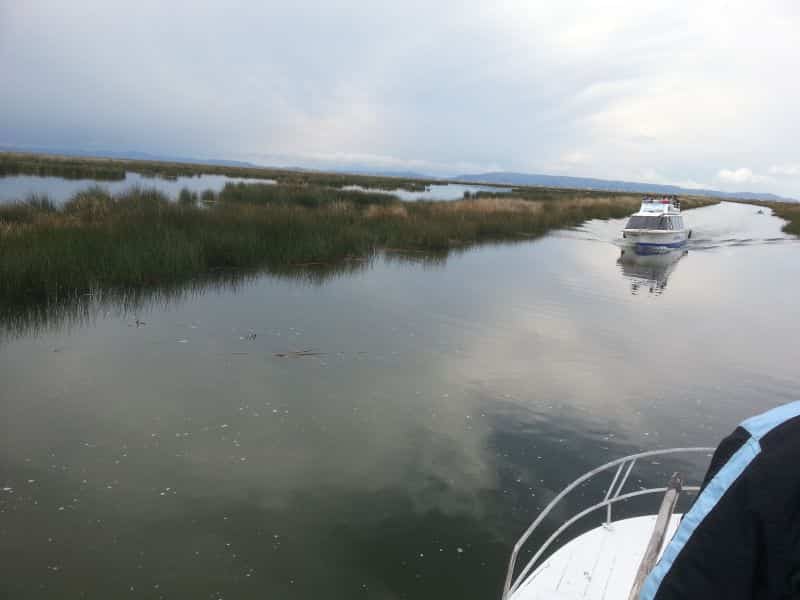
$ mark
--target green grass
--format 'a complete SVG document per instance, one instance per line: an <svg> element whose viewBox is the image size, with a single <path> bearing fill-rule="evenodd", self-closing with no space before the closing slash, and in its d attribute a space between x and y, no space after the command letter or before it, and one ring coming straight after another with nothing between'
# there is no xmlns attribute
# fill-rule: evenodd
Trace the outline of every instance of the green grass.
<svg viewBox="0 0 800 600"><path fill-rule="evenodd" d="M0 153L0 177L17 175L50 176L68 179L90 179L104 181L125 180L125 167L110 160L100 160L88 161L84 159L50 158L40 155L33 155L13 153Z"/></svg>
<svg viewBox="0 0 800 600"><path fill-rule="evenodd" d="M360 207L372 205L386 205L399 202L397 198L387 193L346 190L315 185L300 185L296 184L276 185L253 183L229 183L217 194L209 190L204 193L204 201L217 201L231 205L274 206L315 208L328 207L336 203L347 202Z"/></svg>
<svg viewBox="0 0 800 600"><path fill-rule="evenodd" d="M391 196L305 185L228 184L220 193L206 192L199 196L186 190L173 202L156 190L132 189L115 197L98 187L78 193L58 210L46 198L34 197L17 204L0 206L0 301L13 304L50 303L80 296L92 290L137 289L177 285L214 272L260 269L282 274L306 266L336 265L349 258L368 259L381 250L442 256L451 250L485 242L528 239L556 228L573 226L590 218L624 217L638 207L638 196L562 196L558 199L480 198L449 202L404 203Z"/></svg>

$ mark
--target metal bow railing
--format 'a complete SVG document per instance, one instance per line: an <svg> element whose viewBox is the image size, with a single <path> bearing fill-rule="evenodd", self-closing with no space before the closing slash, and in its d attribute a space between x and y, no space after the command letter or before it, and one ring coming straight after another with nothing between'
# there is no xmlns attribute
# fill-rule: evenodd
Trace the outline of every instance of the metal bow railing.
<svg viewBox="0 0 800 600"><path fill-rule="evenodd" d="M571 483L558 494L537 517L515 544L510 558L503 590L502 599L506 600L519 588L547 550L563 531L580 519L597 510L606 508L605 525L610 525L612 520L612 505L621 501L649 494L665 493L668 488L664 487L640 489L634 491L623 493L623 489L636 463L640 459L670 454L687 453L713 452L714 448L702 447L691 447L687 448L674 448L644 452L628 456L609 462L586 473ZM560 525L538 549L531 559L514 579L514 573L519 553L534 532L550 513L569 493L588 480L601 473L610 471L613 467L617 468L602 500L579 512ZM697 492L700 487L696 485L690 486L685 485L682 489L686 492Z"/></svg>

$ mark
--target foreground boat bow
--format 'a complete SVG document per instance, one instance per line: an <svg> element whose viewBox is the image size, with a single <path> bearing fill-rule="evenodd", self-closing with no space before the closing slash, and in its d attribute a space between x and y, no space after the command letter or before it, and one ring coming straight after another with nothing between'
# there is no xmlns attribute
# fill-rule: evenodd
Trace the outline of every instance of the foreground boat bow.
<svg viewBox="0 0 800 600"><path fill-rule="evenodd" d="M638 595L638 588L673 535L682 515L673 513L680 492L697 493L699 485L683 485L676 474L662 487L641 488L625 492L625 487L637 462L659 456L703 453L711 455L712 448L694 447L669 449L640 453L611 461L583 475L564 488L538 516L516 543L511 555L502 596L503 600L539 600L565 598L623 600ZM517 559L521 551L550 513L575 489L603 474L610 474L613 470L614 474L603 498L567 519L539 546L530 560L516 575ZM640 496L663 497L658 513L617 520L612 519L612 505ZM548 556L546 554L556 540L576 522L603 509L607 512L603 524L577 536Z"/></svg>

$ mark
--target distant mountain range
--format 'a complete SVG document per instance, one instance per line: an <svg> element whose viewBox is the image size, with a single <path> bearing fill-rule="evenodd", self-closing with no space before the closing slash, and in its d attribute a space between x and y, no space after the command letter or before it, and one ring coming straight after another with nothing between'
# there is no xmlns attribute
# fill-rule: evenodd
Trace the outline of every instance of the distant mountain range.
<svg viewBox="0 0 800 600"><path fill-rule="evenodd" d="M449 180L451 178L442 178L431 175L413 171L374 170L366 169L357 170L351 169L336 169L335 172L344 173L354 175L360 175L382 177L391 177L405 179L428 180L434 181ZM325 172L324 168L319 171Z"/></svg>
<svg viewBox="0 0 800 600"><path fill-rule="evenodd" d="M692 194L747 200L767 200L792 201L794 200L769 193L743 192L726 192L710 189L698 189L669 185L578 177L561 176L504 172L489 172L489 173L457 175L453 180L475 183L484 183L496 185L531 186L624 192L679 195L688 195Z"/></svg>

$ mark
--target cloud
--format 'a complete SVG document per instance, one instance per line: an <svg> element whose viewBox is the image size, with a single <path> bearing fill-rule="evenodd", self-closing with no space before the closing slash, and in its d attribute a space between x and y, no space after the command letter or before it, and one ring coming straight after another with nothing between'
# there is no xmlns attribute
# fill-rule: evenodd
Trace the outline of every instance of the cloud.
<svg viewBox="0 0 800 600"><path fill-rule="evenodd" d="M677 180L672 184L688 189L699 189L697 190L706 189L713 189L713 186L708 183L704 183L691 180Z"/></svg>
<svg viewBox="0 0 800 600"><path fill-rule="evenodd" d="M772 165L769 169L770 174L776 175L789 176L796 176L800 175L800 164L786 164L784 165Z"/></svg>
<svg viewBox="0 0 800 600"><path fill-rule="evenodd" d="M770 181L770 177L755 174L750 168L743 167L734 170L726 169L719 170L716 176L717 180L724 183L746 184L753 183L760 183Z"/></svg>
<svg viewBox="0 0 800 600"><path fill-rule="evenodd" d="M563 155L561 159L564 163L571 164L571 165L584 164L590 161L591 157L587 154L579 151L574 151Z"/></svg>
<svg viewBox="0 0 800 600"><path fill-rule="evenodd" d="M748 3L736 0L725 4L659 0L638 4L615 0L596 8L581 0L548 3L508 0L475 4L442 0L435 10L420 0L404 2L340 0L288 3L266 0L235 0L230 6L209 0L196 0L189 12L155 0L86 0L80 4L34 0L0 4L0 70L4 77L0 138L16 145L126 150L199 157L281 156L336 165L349 156L362 167L390 164L430 165L438 174L457 173L462 166L543 172L553 168L573 174L628 180L649 167L675 181L712 181L721 165L750 164L759 173L795 163L800 120L793 118L800 100L800 80L784 74L800 71L796 40L800 17L792 2ZM800 180L787 177L749 182L777 192L800 195Z"/></svg>

